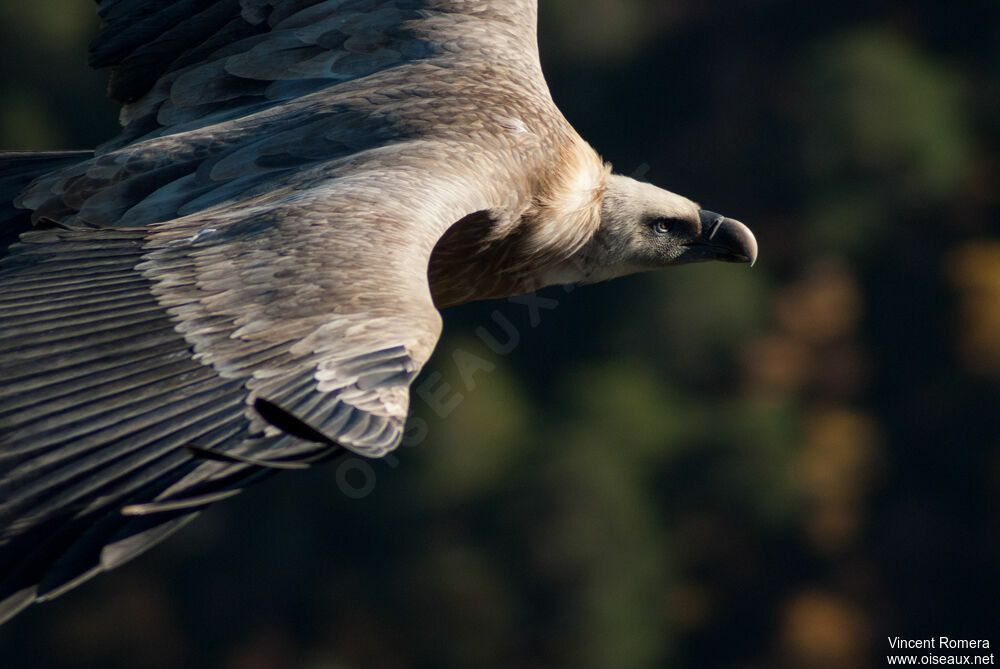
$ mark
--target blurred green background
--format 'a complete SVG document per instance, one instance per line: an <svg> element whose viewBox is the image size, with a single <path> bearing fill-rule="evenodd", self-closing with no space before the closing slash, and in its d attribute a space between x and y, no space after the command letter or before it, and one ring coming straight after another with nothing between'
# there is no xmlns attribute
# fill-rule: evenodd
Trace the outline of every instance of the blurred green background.
<svg viewBox="0 0 1000 669"><path fill-rule="evenodd" d="M213 509L166 545L50 604L34 607L0 629L0 664L5 667L187 667L339 669L373 667L621 667L861 669L886 665L887 636L981 638L1000 644L1000 394L1000 4L992 0L854 2L589 0L541 0L542 58L555 98L576 128L619 172L640 176L751 225L762 248L757 267L710 265L685 267L575 290L549 289L542 306L508 300L446 311L446 335L418 385L410 444L390 460L285 474ZM96 30L93 2L0 0L0 146L7 148L89 148L116 133L116 106L102 98L106 75L86 69L86 46Z"/></svg>

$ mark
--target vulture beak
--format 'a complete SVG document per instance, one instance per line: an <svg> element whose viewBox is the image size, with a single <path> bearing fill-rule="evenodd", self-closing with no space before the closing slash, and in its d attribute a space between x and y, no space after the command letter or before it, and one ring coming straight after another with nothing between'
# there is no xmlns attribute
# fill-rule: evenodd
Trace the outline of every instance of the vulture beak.
<svg viewBox="0 0 1000 669"><path fill-rule="evenodd" d="M738 221L707 210L699 210L702 232L697 238L686 244L687 248L681 257L682 261L692 262L714 260L729 262L748 262L753 265L757 257L758 249L756 239L748 227Z"/></svg>

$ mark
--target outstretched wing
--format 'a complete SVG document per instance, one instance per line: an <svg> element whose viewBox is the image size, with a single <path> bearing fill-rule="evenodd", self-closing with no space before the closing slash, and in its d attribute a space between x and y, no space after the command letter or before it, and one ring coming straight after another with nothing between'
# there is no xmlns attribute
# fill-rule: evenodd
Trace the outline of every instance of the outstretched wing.
<svg viewBox="0 0 1000 669"><path fill-rule="evenodd" d="M441 183L396 169L334 179L330 185L270 206L240 208L238 216L211 212L144 228L88 230L54 229L29 233L15 246L0 272L0 494L0 601L0 617L12 614L38 597L53 597L102 569L109 569L164 536L164 530L273 465L326 458L342 446L366 455L379 456L398 443L407 413L408 386L432 351L441 325L425 277L434 231L479 204L474 190L447 202L400 201L403 193L440 192ZM261 414L261 399L323 435L323 443L303 444L274 426L282 422ZM427 234L412 234L421 223Z"/></svg>
<svg viewBox="0 0 1000 669"><path fill-rule="evenodd" d="M569 131L545 91L534 50L534 2L460 0L233 0L174 2L104 1L105 31L95 45L95 62L115 66L111 91L126 101L124 134L94 158L37 179L17 201L32 211L40 229L21 238L0 270L0 622L38 599L51 598L157 542L203 507L276 467L326 458L342 447L376 457L397 445L407 412L408 386L434 348L441 324L427 285L427 265L434 245L453 222L478 211L513 217L530 203L529 176L551 160L549 148Z"/></svg>

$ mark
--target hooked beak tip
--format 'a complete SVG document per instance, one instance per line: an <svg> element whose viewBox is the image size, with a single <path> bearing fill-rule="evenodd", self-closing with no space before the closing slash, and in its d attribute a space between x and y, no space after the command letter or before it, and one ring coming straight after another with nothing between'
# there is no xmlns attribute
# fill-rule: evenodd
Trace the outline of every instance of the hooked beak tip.
<svg viewBox="0 0 1000 669"><path fill-rule="evenodd" d="M739 221L705 210L700 210L703 232L700 239L696 242L699 246L706 247L715 255L716 259L729 262L748 262L752 268L758 257L758 246L755 237L749 228Z"/></svg>

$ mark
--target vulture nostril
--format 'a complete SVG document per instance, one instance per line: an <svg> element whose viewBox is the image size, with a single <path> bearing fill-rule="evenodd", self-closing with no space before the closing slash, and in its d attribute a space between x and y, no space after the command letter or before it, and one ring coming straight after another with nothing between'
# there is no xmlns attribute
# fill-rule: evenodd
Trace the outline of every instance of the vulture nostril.
<svg viewBox="0 0 1000 669"><path fill-rule="evenodd" d="M713 239L716 233L723 222L725 217L719 216L713 221L712 226L709 232L708 237L709 240Z"/></svg>

